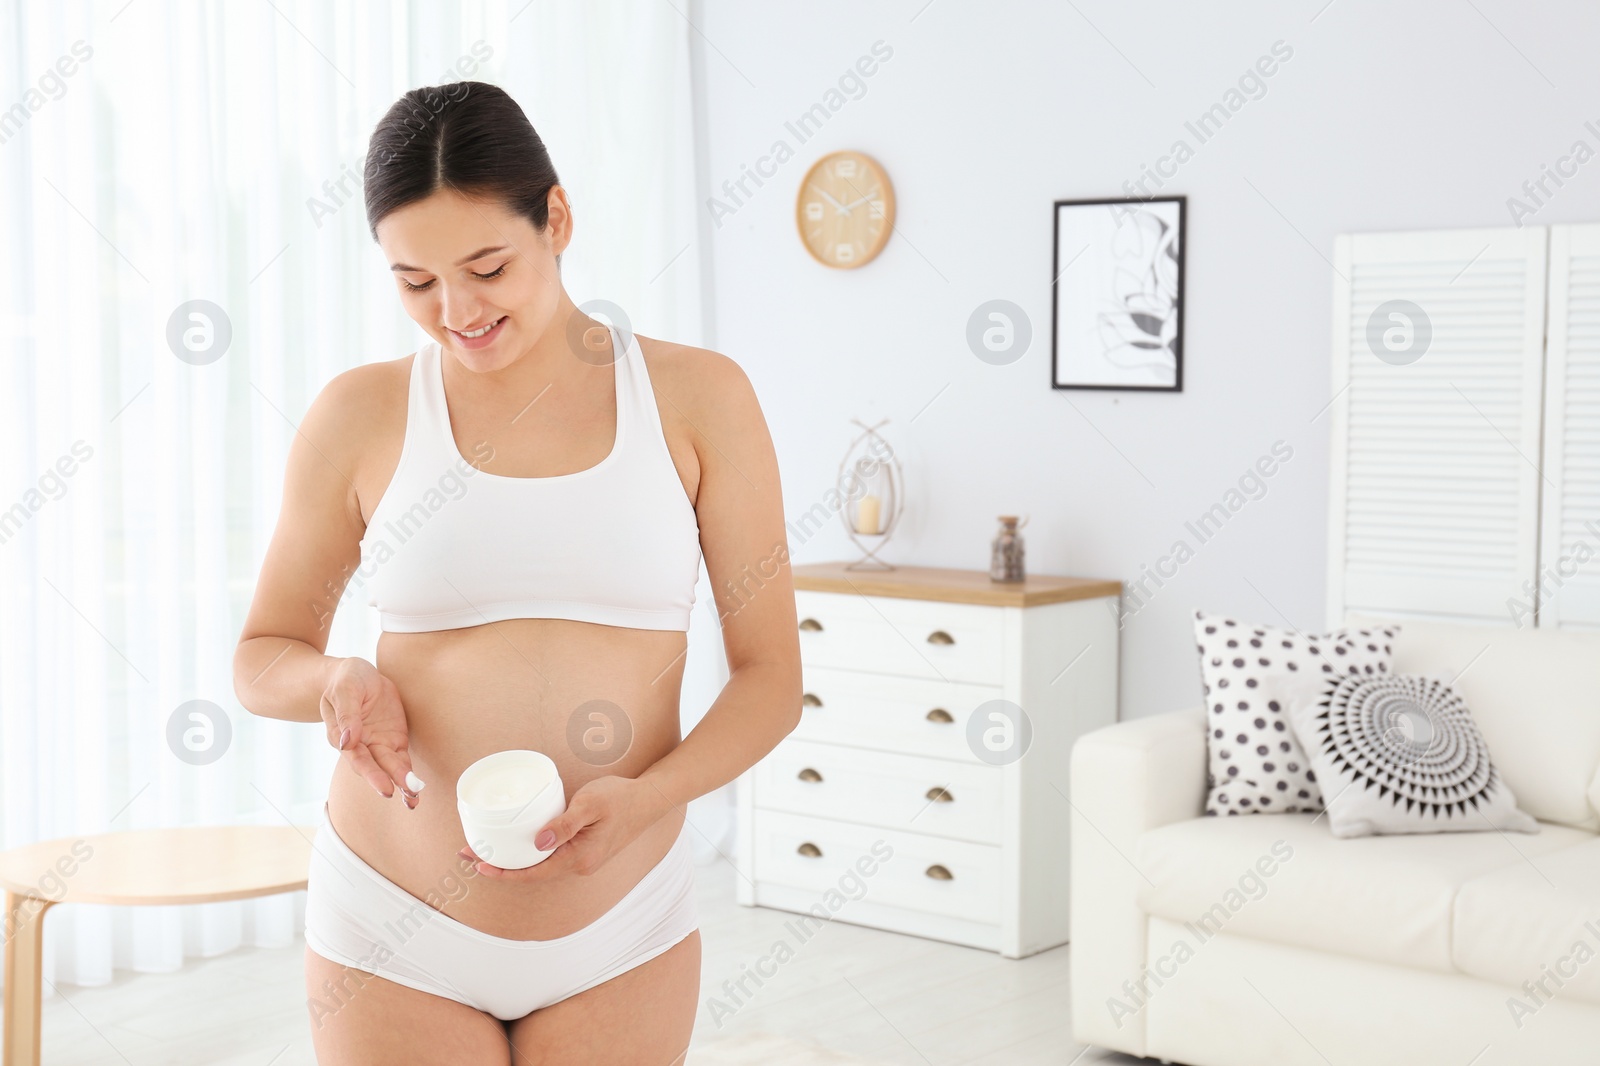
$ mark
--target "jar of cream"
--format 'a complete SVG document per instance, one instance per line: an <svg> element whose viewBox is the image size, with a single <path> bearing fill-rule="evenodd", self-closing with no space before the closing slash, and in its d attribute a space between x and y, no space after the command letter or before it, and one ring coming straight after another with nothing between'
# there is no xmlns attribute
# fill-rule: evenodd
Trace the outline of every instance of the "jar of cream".
<svg viewBox="0 0 1600 1066"><path fill-rule="evenodd" d="M554 761L538 751L514 749L493 753L474 762L461 774L457 784L458 811L468 845L484 862L508 870L523 869L541 862L555 850L539 851L533 844L536 833L566 810L564 788Z"/></svg>

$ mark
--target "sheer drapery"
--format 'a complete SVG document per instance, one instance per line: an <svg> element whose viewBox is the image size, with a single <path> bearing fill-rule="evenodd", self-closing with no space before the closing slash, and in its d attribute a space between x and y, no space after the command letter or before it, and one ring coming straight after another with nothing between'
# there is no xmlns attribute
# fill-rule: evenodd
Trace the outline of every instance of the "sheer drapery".
<svg viewBox="0 0 1600 1066"><path fill-rule="evenodd" d="M500 84L520 102L545 141L573 203L578 232L561 270L575 301L608 300L642 333L700 344L699 257L695 236L688 27L674 6L625 3L165 3L159 0L29 4L0 0L0 575L0 847L111 830L196 824L314 822L335 762L319 727L255 719L232 694L231 655L278 508L288 443L311 398L341 369L410 352L424 336L402 313L382 256L366 230L359 178L370 128L403 90L465 77ZM158 972L244 944L287 945L299 931L304 894L239 903L133 910L68 903L47 919L46 977L52 982L104 983L116 967ZM685 683L684 729L692 727L721 686L723 665L709 587L701 578ZM363 595L346 596L329 651L371 656L377 627ZM715 846L728 850L721 797L704 807ZM702 860L715 859L713 843L697 838Z"/></svg>

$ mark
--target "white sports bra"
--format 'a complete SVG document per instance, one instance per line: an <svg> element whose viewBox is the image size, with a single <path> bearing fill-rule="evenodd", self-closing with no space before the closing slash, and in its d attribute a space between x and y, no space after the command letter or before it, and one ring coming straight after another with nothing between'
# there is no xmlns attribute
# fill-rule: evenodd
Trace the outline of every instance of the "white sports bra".
<svg viewBox="0 0 1600 1066"><path fill-rule="evenodd" d="M386 632L420 632L469 627L514 618L561 618L637 629L688 630L701 558L697 517L672 461L640 345L630 334L626 348L613 327L617 419L613 449L599 464L579 472L549 477L509 477L477 470L461 455L452 433L444 391L441 346L431 341L416 352L411 372L405 437L398 466L361 539L361 574Z"/></svg>

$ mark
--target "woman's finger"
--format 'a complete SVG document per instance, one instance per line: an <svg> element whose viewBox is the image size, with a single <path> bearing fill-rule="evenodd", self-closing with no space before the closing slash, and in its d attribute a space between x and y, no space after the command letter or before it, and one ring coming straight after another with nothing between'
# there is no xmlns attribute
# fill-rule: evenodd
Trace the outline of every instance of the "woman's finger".
<svg viewBox="0 0 1600 1066"><path fill-rule="evenodd" d="M387 746L375 742L366 745L367 750L384 775L400 790L408 808L414 809L418 799L419 791L410 787L409 781L419 781L412 772L412 767L408 751L402 750L398 751Z"/></svg>
<svg viewBox="0 0 1600 1066"><path fill-rule="evenodd" d="M358 700L336 691L331 695L324 693L322 699L333 709L334 724L330 732L335 734L331 738L334 746L342 750L348 750L362 743L363 739L363 724L362 703Z"/></svg>
<svg viewBox="0 0 1600 1066"><path fill-rule="evenodd" d="M341 749L348 746L349 736L344 736L344 743L341 745L341 734L350 724L341 708L341 700L335 695L325 691L320 697L319 707L323 717L329 745ZM359 726L359 715L350 715L356 722Z"/></svg>
<svg viewBox="0 0 1600 1066"><path fill-rule="evenodd" d="M394 790L394 784L389 776L372 757L368 745L351 741L350 746L345 749L344 755L350 759L353 770L365 779L377 791L386 798L392 797Z"/></svg>
<svg viewBox="0 0 1600 1066"><path fill-rule="evenodd" d="M480 875L492 880L505 880L520 883L532 883L559 877L570 872L571 859L568 848L561 848L535 865L521 869L509 870L494 865L491 859L478 859L476 867Z"/></svg>
<svg viewBox="0 0 1600 1066"><path fill-rule="evenodd" d="M564 812L538 831L534 838L535 847L546 852L563 845L577 835L580 831L598 820L600 812L596 806L588 802L586 796L575 794L572 802Z"/></svg>
<svg viewBox="0 0 1600 1066"><path fill-rule="evenodd" d="M335 725L340 731L334 743L350 761L352 769L361 776L381 795L388 799L393 795L395 785L389 774L375 761L364 738L363 715L365 703L358 697L336 690L331 695L324 693L323 700L333 708Z"/></svg>
<svg viewBox="0 0 1600 1066"><path fill-rule="evenodd" d="M326 691L319 696L319 709L324 723L326 738L330 746L338 748L338 734L340 730L336 723L337 719L337 713Z"/></svg>

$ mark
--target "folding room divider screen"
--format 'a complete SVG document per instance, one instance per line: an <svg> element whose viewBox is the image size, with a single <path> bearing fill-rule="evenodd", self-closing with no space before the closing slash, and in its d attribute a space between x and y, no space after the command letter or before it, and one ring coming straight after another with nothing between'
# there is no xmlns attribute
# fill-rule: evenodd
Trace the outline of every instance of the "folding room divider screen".
<svg viewBox="0 0 1600 1066"><path fill-rule="evenodd" d="M1352 611L1525 626L1600 628L1600 224L1343 235L1336 238L1328 607L1331 626Z"/></svg>

